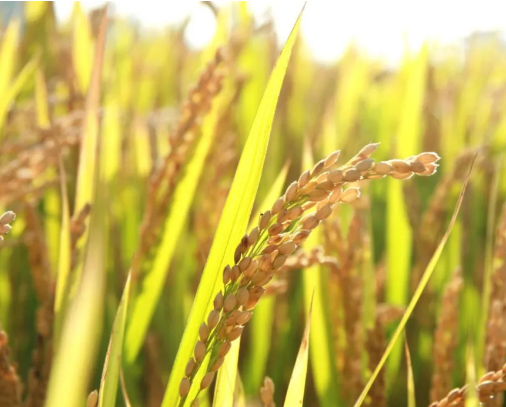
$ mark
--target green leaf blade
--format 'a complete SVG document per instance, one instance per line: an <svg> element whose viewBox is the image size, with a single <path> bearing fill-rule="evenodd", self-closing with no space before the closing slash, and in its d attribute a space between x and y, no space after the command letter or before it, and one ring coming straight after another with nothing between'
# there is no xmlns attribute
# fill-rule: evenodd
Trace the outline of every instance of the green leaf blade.
<svg viewBox="0 0 506 407"><path fill-rule="evenodd" d="M164 407L176 406L179 400L179 384L182 377L188 360L191 356L197 337L199 326L205 319L209 310L213 295L218 291L221 284L220 273L224 266L231 260L236 246L245 232L249 219L260 180L277 102L290 57L291 51L297 35L300 21L299 16L271 75L243 151L218 227L215 237L192 308L175 362L171 374L162 405Z"/></svg>

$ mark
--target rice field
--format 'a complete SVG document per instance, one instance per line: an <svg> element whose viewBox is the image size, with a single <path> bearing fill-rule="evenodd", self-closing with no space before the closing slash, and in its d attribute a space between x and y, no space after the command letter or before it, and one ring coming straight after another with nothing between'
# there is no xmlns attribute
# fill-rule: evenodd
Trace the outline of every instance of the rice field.
<svg viewBox="0 0 506 407"><path fill-rule="evenodd" d="M399 68L388 67L351 45L341 59L332 65L315 62L298 31L302 12L285 44L280 48L271 24L256 25L246 2L231 2L219 7L203 1L215 13L217 28L211 43L199 52L188 47L183 38L187 22L160 32L140 32L138 27L111 14L105 7L86 14L76 1L70 22L57 24L52 2L25 2L23 20L8 19L0 31L0 407L126 407L423 406L503 406L506 387L506 141L506 47L497 34L478 35L467 38L465 53L429 43L417 52L406 52Z"/></svg>

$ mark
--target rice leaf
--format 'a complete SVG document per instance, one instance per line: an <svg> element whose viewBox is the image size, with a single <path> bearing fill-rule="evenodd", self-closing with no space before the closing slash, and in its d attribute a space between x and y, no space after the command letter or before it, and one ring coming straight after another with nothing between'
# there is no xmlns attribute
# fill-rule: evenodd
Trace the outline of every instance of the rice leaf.
<svg viewBox="0 0 506 407"><path fill-rule="evenodd" d="M102 376L99 394L99 402L98 407L112 407L116 406L116 400L118 383L121 366L121 356L123 345L123 340L127 314L128 304L130 292L130 274L129 272L122 296L116 315L103 368Z"/></svg>
<svg viewBox="0 0 506 407"><path fill-rule="evenodd" d="M197 339L199 326L205 319L212 303L212 296L218 291L221 284L220 273L223 268L233 257L233 253L237 244L243 235L248 224L251 211L259 184L277 102L293 45L297 35L301 16L299 15L293 29L273 70L246 143L229 193L197 292L187 324L170 377L162 405L164 407L176 406L179 399L179 383L184 374L186 364L192 353L193 347Z"/></svg>
<svg viewBox="0 0 506 407"><path fill-rule="evenodd" d="M105 257L104 248L104 222L106 210L105 202L99 198L91 215L89 235L90 239L85 251L83 270L83 277L77 293L70 305L61 330L61 336L49 379L48 392L45 404L46 407L62 406L69 407L82 407L82 401L86 399L87 389L92 372L101 334L105 284L104 261ZM101 192L98 196L103 195L103 187L100 183L97 190Z"/></svg>
<svg viewBox="0 0 506 407"><path fill-rule="evenodd" d="M416 407L415 387L413 371L413 368L411 360L411 355L409 349L409 347L405 333L404 334L404 345L406 358L407 370L407 381L408 403L408 407Z"/></svg>
<svg viewBox="0 0 506 407"><path fill-rule="evenodd" d="M253 356L253 365L256 366L256 371L262 374L266 363L271 341L270 335L274 313L272 309L274 305L273 299L265 299L257 305L254 316L260 315L263 317L261 321L261 328L256 330L253 325L254 339L252 342L252 347L249 351ZM235 384L237 373L237 367L241 337L240 337L232 343L232 347L227 355L223 364L218 373L215 388L215 393L213 401L213 406L228 406L232 407L234 400ZM262 208L266 208L280 196L285 182L289 166L289 161L284 166L271 187L268 193L255 213L251 218L249 223L248 230L253 228L261 215ZM259 311L260 306L267 306L268 312ZM262 349L261 356L254 349Z"/></svg>
<svg viewBox="0 0 506 407"><path fill-rule="evenodd" d="M234 407L234 398L236 383L238 372L237 365L239 356L240 344L240 340L237 340L232 343L232 347L227 355L223 364L219 370L216 382L212 407Z"/></svg>
<svg viewBox="0 0 506 407"><path fill-rule="evenodd" d="M72 59L73 65L76 75L77 84L82 94L86 94L90 85L90 81L92 73L93 65L94 46L92 36L90 24L88 17L83 10L81 5L78 1L74 3L73 18L73 36Z"/></svg>
<svg viewBox="0 0 506 407"><path fill-rule="evenodd" d="M448 239L460 209L469 180L474 162L473 160L463 185L453 213L451 220L447 229L431 259L425 270L412 298L407 307L405 312L377 366L364 388L362 392L354 405L356 407L360 407L364 402L368 392L382 367L383 367L387 359L405 327L407 322L423 292L428 283Z"/></svg>
<svg viewBox="0 0 506 407"><path fill-rule="evenodd" d="M97 174L98 150L99 138L99 114L102 76L104 55L105 51L106 31L108 23L107 10L107 5L102 10L99 32L95 52L89 88L86 99L84 123L81 132L81 141L78 170L77 175L77 184L75 200L74 214L78 214L86 204L94 205L95 191L94 185ZM70 287L69 296L73 297L76 291L80 279L82 268L82 263L78 262L76 268ZM80 239L78 243L78 250L82 251L83 245L87 243L88 232L86 227L84 235Z"/></svg>
<svg viewBox="0 0 506 407"><path fill-rule="evenodd" d="M58 267L56 285L56 293L54 307L54 332L55 350L60 339L64 315L66 314L67 298L67 292L69 284L69 277L71 262L71 248L70 225L70 213L67 195L66 180L66 176L62 158L60 157L59 167L60 175L60 184L62 208L62 217L60 233L60 241Z"/></svg>
<svg viewBox="0 0 506 407"><path fill-rule="evenodd" d="M304 396L309 355L309 348L312 312L314 293L313 291L311 298L305 327L302 340L292 374L290 380L287 391L284 406L287 407L302 405Z"/></svg>
<svg viewBox="0 0 506 407"><path fill-rule="evenodd" d="M7 113L10 106L14 101L17 96L30 77L32 76L39 62L39 55L37 54L26 64L18 75L12 83L7 88L0 99L0 138L5 121L7 117Z"/></svg>

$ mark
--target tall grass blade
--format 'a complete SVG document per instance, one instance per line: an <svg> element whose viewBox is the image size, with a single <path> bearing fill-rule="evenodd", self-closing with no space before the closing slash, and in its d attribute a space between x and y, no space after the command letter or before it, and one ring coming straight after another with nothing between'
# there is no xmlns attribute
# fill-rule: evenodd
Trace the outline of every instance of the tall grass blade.
<svg viewBox="0 0 506 407"><path fill-rule="evenodd" d="M60 156L59 168L61 189L62 217L60 233L60 242L56 288L56 292L54 308L55 317L54 318L54 335L55 349L57 349L62 329L64 317L66 314L68 287L69 287L69 277L71 262L71 247L70 224L70 214L67 191L66 184L66 176L62 158Z"/></svg>
<svg viewBox="0 0 506 407"><path fill-rule="evenodd" d="M416 407L416 403L415 386L411 356L407 339L404 334L404 345L406 358L407 370L407 381L408 403L408 407Z"/></svg>
<svg viewBox="0 0 506 407"><path fill-rule="evenodd" d="M130 292L130 273L126 281L121 301L117 310L116 316L111 335L105 361L104 363L100 388L99 395L99 402L98 407L115 407L119 376L121 368L121 357L123 345L123 340L127 314L128 304Z"/></svg>
<svg viewBox="0 0 506 407"><path fill-rule="evenodd" d="M237 376L237 368L241 338L240 337L232 343L232 347L218 373L213 402L213 406L232 407L234 402L235 384ZM261 328L257 329L253 326L254 339L251 344L253 349L248 350L253 355L258 352L259 347L263 350L262 355L253 358L255 366L259 365L256 371L263 372L267 359L267 355L270 348L270 337L272 321L274 315L272 308L275 302L267 298L257 305L254 315L263 317L261 321ZM255 213L251 218L248 227L248 231L254 227L260 216L262 208L267 208L270 203L275 201L282 193L282 192L289 166L289 162L287 162L272 185L268 193ZM258 311L261 306L267 306L269 312Z"/></svg>
<svg viewBox="0 0 506 407"><path fill-rule="evenodd" d="M310 302L310 304L305 327L302 340L292 374L290 380L286 395L284 406L287 407L302 405L303 402L305 389L309 355L309 348L311 324L314 290Z"/></svg>
<svg viewBox="0 0 506 407"><path fill-rule="evenodd" d="M192 308L170 377L163 401L162 407L172 407L177 405L179 398L178 390L180 381L184 374L186 364L191 355L197 337L199 326L206 319L212 300L212 296L218 291L221 284L220 273L224 266L231 260L236 246L245 232L259 184L277 102L293 45L298 32L300 20L300 14L272 73L244 148L218 227L213 243Z"/></svg>
<svg viewBox="0 0 506 407"><path fill-rule="evenodd" d="M103 63L105 50L106 32L108 22L107 11L107 5L102 10L102 14L93 63L89 88L86 99L85 112L85 116L81 134L81 141L75 201L74 215L78 214L87 203L93 206L95 195L95 190L94 185L99 158L98 154L99 134L99 116ZM69 296L73 297L80 279L82 269L82 265L79 261L70 286L71 290ZM78 249L82 250L83 245L86 244L88 234L86 230L78 244Z"/></svg>
<svg viewBox="0 0 506 407"><path fill-rule="evenodd" d="M368 392L382 367L383 367L387 359L405 327L407 322L430 279L451 232L453 225L457 218L470 177L474 162L473 160L463 185L457 202L450 222L446 231L424 272L420 282L417 287L413 296L407 307L405 312L377 366L367 383L358 399L354 405L356 407L360 407L364 402Z"/></svg>

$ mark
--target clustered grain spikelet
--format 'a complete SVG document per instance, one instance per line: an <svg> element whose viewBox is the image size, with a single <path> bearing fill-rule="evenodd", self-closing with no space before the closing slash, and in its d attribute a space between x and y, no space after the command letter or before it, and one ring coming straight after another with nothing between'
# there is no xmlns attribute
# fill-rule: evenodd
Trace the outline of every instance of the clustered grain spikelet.
<svg viewBox="0 0 506 407"><path fill-rule="evenodd" d="M233 264L225 267L223 271L224 292L220 291L215 297L212 310L199 330L199 340L195 345L193 357L189 360L184 377L181 381L179 390L182 404L186 400L192 383L206 356L210 355L210 361L205 375L200 384L200 390L207 389L231 347L231 342L239 338L255 307L265 291L265 287L284 264L289 256L308 238L310 234L319 224L330 216L335 206L340 203L351 203L359 197L359 187L343 188L346 184L362 180L377 179L389 176L398 179L407 179L416 174L426 176L434 174L438 166L439 156L434 153L422 153L404 160L393 160L376 162L370 157L379 144L369 144L348 162L339 168L335 165L340 153L336 151L314 165L312 169L304 172L297 181L290 184L285 193L273 204L272 208L261 215L257 226L242 238L235 251Z"/></svg>
<svg viewBox="0 0 506 407"><path fill-rule="evenodd" d="M160 226L164 217L182 168L195 144L196 136L200 127L200 119L210 110L212 101L220 91L222 87L223 75L219 68L222 64L224 59L223 51L219 48L214 56L213 60L209 62L199 78L196 85L190 90L188 99L184 104L178 121L169 138L171 148L169 152L153 171L149 180L146 205L140 231L140 237L139 244L132 263L132 273L136 278L144 258L156 244L160 231Z"/></svg>
<svg viewBox="0 0 506 407"><path fill-rule="evenodd" d="M442 398L451 388L451 382L453 366L453 353L457 345L457 339L454 333L458 331L459 296L463 285L463 281L460 270L457 270L454 275L445 288L441 301L441 310L436 329L434 341L434 347L432 383L430 394L431 400L437 400Z"/></svg>
<svg viewBox="0 0 506 407"><path fill-rule="evenodd" d="M476 390L480 403L484 405L498 395L506 390L506 364L504 364L502 368L496 371L489 372L480 378L476 386ZM457 388L450 391L446 397L441 400L431 403L429 407L465 407L466 395L469 385L467 385L461 388Z"/></svg>
<svg viewBox="0 0 506 407"><path fill-rule="evenodd" d="M266 376L264 379L263 385L260 390L260 397L264 407L276 407L276 405L274 401L274 394L275 388L274 383L270 377Z"/></svg>

